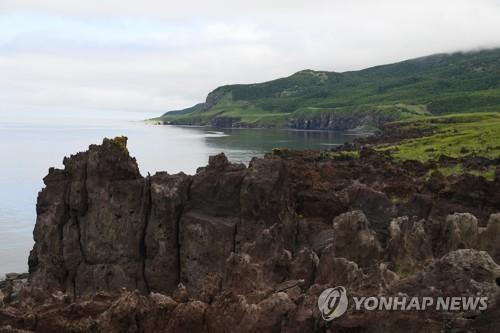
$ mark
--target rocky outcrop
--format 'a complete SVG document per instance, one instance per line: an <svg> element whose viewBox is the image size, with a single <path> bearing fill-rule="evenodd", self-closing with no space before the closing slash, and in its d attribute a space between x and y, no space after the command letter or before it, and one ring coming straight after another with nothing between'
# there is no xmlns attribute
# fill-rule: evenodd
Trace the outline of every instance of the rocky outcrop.
<svg viewBox="0 0 500 333"><path fill-rule="evenodd" d="M500 264L500 214L492 214L485 228L480 228L479 243L479 248L489 252L496 262Z"/></svg>
<svg viewBox="0 0 500 333"><path fill-rule="evenodd" d="M44 180L46 187L39 193L34 247L29 258L30 279L0 283L0 332L227 332L237 330L243 332L435 332L449 331L494 332L500 330L496 300L500 291L498 194L499 181L487 182L468 177L428 178L426 165L394 162L382 154L368 150L361 151L359 158L346 158L326 153L277 151L262 158L254 158L248 166L230 163L223 154L211 157L207 166L198 169L195 175L159 173L143 177L126 148L126 138L116 138L65 159L63 170L51 169ZM323 321L317 305L318 297L324 289L340 285L346 287L351 295L412 295L419 296L474 295L488 297L490 303L487 311L472 314L459 312L374 312L348 310L344 316L332 322Z"/></svg>
<svg viewBox="0 0 500 333"><path fill-rule="evenodd" d="M125 138L105 140L101 146L92 145L87 152L79 153L64 160L65 170L50 169L48 176L44 178L45 188L40 194L37 205L37 220L34 232L35 246L30 256L29 265L33 286L46 289L61 289L77 296L86 293L94 293L100 290L119 290L123 288L147 291L148 287L144 278L145 254L144 238L150 206L150 180L143 178L140 174L135 160L128 155Z"/></svg>
<svg viewBox="0 0 500 333"><path fill-rule="evenodd" d="M367 128L378 128L386 123L397 120L396 116L385 115L374 110L367 111L354 111L350 114L339 114L339 112L324 113L316 116L312 116L292 118L288 119L288 127L291 128L309 130L352 130L366 127Z"/></svg>
<svg viewBox="0 0 500 333"><path fill-rule="evenodd" d="M459 249L466 249L475 247L477 245L478 237L478 221L474 216L468 213L457 213L450 215L446 218L443 230L444 234L441 236L443 240L442 245L443 249L440 251L444 254Z"/></svg>
<svg viewBox="0 0 500 333"><path fill-rule="evenodd" d="M423 268L433 257L433 253L431 243L427 234L424 220L405 217L393 219L389 227L389 235L390 239L387 245L386 258L391 264L390 268L394 271L404 275L409 275Z"/></svg>
<svg viewBox="0 0 500 333"><path fill-rule="evenodd" d="M377 239L376 234L369 226L369 222L363 212L359 211L353 211L337 216L333 222L333 235L334 257L346 258L355 262L362 267L368 267L377 263L382 250Z"/></svg>
<svg viewBox="0 0 500 333"><path fill-rule="evenodd" d="M181 174L174 176L164 173L158 173L150 178L150 202L151 206L149 210L147 225L145 226L144 243L144 254L145 258L144 267L144 278L151 290L164 291L173 292L179 283L180 269L179 223L184 210L184 206L189 197L189 188L191 184L191 180L188 176Z"/></svg>

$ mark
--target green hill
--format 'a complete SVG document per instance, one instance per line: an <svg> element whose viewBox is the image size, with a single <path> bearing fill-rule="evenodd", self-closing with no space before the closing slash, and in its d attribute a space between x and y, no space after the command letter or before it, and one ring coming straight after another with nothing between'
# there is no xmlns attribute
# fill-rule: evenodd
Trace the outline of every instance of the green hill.
<svg viewBox="0 0 500 333"><path fill-rule="evenodd" d="M210 93L205 102L184 110L169 112L157 119L165 123L192 125L210 125L218 127L286 127L306 129L352 129L360 127L376 127L385 122L429 115L441 115L455 113L462 113L500 111L500 49L472 52L434 55L367 69L340 73L308 70L301 71L290 76L263 83L230 85L219 87Z"/></svg>

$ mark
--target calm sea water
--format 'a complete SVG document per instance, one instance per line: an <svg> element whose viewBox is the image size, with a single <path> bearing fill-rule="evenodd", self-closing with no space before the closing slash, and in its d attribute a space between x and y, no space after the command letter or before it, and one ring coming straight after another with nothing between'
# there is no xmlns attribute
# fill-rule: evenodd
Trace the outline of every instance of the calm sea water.
<svg viewBox="0 0 500 333"><path fill-rule="evenodd" d="M43 186L42 178L46 175L49 167L62 167L63 157L87 149L88 145L101 142L103 137L128 136L130 153L136 157L142 174L153 173L160 171L194 173L197 167L206 165L209 156L224 151L230 160L247 163L253 156L259 156L275 147L283 147L297 149L324 149L355 139L346 133L321 131L300 131L249 129L214 130L203 128L184 128L167 126L147 125L138 120L158 116L154 114L123 112L46 112L39 114L28 112L2 112L0 116L0 154L2 161L0 165L0 279L8 272L27 272L27 258L33 244L32 233L36 217L35 206L37 194Z"/></svg>

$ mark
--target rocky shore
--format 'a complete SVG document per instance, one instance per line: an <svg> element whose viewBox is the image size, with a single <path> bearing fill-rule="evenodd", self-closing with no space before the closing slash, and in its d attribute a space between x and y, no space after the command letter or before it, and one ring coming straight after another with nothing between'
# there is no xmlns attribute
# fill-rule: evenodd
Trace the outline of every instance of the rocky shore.
<svg viewBox="0 0 500 333"><path fill-rule="evenodd" d="M144 178L126 148L126 138L115 138L64 159L64 170L51 169L44 179L45 187L39 194L34 234L35 244L29 259L29 278L22 276L0 285L0 332L378 332L437 332L500 332L500 173L491 181L471 175L447 177L432 169L432 165L415 162L397 162L386 155L366 147L356 147L359 154L353 156L334 152L295 152L278 149L262 158L254 158L248 166L230 163L223 154L211 157L207 166L199 168L195 175L159 173ZM317 304L321 291L336 286L344 286L351 296L415 296L424 297L479 296L488 298L488 308L477 311L357 311L351 302L344 315L332 321L323 320Z"/></svg>

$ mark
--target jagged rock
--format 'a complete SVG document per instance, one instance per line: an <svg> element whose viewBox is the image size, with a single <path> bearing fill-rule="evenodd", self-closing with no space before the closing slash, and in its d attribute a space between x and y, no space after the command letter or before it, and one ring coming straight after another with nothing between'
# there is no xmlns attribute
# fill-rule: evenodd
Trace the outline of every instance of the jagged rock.
<svg viewBox="0 0 500 333"><path fill-rule="evenodd" d="M219 295L218 295L207 311L206 315L208 328L208 332L230 332L236 327L241 328L241 321L250 307L244 295L236 295L234 292L226 291Z"/></svg>
<svg viewBox="0 0 500 333"><path fill-rule="evenodd" d="M467 213L456 213L447 217L443 229L443 234L442 238L443 240L442 249L440 253L444 254L459 249L475 248L477 243L479 230L478 229L478 221L474 215Z"/></svg>
<svg viewBox="0 0 500 333"><path fill-rule="evenodd" d="M394 116L377 114L360 111L356 117L343 115L336 112L327 113L323 113L320 115L313 118L304 118L300 117L296 118L290 118L288 121L288 127L297 129L316 130L346 130L361 129L364 127L378 127L385 123L396 120L392 117Z"/></svg>
<svg viewBox="0 0 500 333"><path fill-rule="evenodd" d="M355 183L346 190L349 196L350 208L352 210L361 210L370 222L371 227L377 234L380 240L384 242L387 236L387 228L391 220L396 213L396 209L390 200L383 192L377 191L363 184Z"/></svg>
<svg viewBox="0 0 500 333"><path fill-rule="evenodd" d="M381 248L377 239L375 232L370 229L370 223L362 211L353 211L341 215L335 218L333 222L334 236L334 249L335 257L342 257L355 262L362 267L367 267L374 264L378 260L381 253Z"/></svg>
<svg viewBox="0 0 500 333"><path fill-rule="evenodd" d="M300 251L296 257L292 262L290 266L290 278L304 281L305 286L310 286L314 281L316 273L319 263L319 258L315 252L307 248Z"/></svg>
<svg viewBox="0 0 500 333"><path fill-rule="evenodd" d="M61 254L62 242L62 237L61 232L62 224L66 222L68 213L65 201L65 197L68 181L64 171L60 170L50 169L48 174L44 179L46 188L39 193L37 204L37 220L35 225L34 234L35 245L30 255L29 262L32 283L40 285L41 288L61 288L64 283L64 272L66 271L63 258Z"/></svg>
<svg viewBox="0 0 500 333"><path fill-rule="evenodd" d="M240 211L240 197L241 184L246 172L245 166L240 164L230 164L224 154L211 157L207 167L199 169L196 175L192 177L192 183L190 189L190 194L189 201L186 207L186 211L193 209L200 211L206 215L211 216L237 216Z"/></svg>
<svg viewBox="0 0 500 333"><path fill-rule="evenodd" d="M499 295L499 267L486 252L463 248L477 248L488 251L498 263L500 224L497 212L500 202L497 183L470 177L430 176L436 181L425 179L430 167L421 163L399 163L374 150L364 148L357 158L338 157L328 152L305 152L279 151L251 161L249 167L230 163L223 154L211 157L207 166L199 169L196 175L158 173L153 176L141 177L135 160L128 155L125 138L116 138L65 159L63 170L50 169L37 202L37 221L34 233L35 243L29 259L30 272L29 281L19 282L23 276L0 282L0 292L7 296L0 308L0 331L75 332L231 332L236 329L241 332L427 332L477 331L498 314L498 302L483 314L439 313L357 312L350 310L339 320L327 323L321 317L317 304L318 297L325 288L342 285L353 295L414 295L418 296L461 295L485 295L494 301Z"/></svg>
<svg viewBox="0 0 500 333"><path fill-rule="evenodd" d="M333 228L329 228L321 231L314 235L311 242L311 245L314 251L318 253L321 253L325 248L334 243L335 233L334 229Z"/></svg>
<svg viewBox="0 0 500 333"><path fill-rule="evenodd" d="M237 250L245 246L245 243L251 243L255 241L255 234L279 222L282 228L282 246L291 251L295 241L296 221L295 217L290 210L291 204L289 194L286 166L281 158L277 158L273 157L268 159L253 159L250 163L247 174L246 174L241 187L240 197L241 209L241 219L238 226L236 249Z"/></svg>
<svg viewBox="0 0 500 333"><path fill-rule="evenodd" d="M296 305L292 302L287 294L283 292L279 292L273 294L267 298L255 305L250 307L241 320L241 330L244 332L273 332L278 331L281 329L284 318L287 314L295 309Z"/></svg>
<svg viewBox="0 0 500 333"><path fill-rule="evenodd" d="M6 275L6 280L0 282L0 305L7 304L11 305L15 303L20 295L23 293L28 283L28 275L24 273L22 274L14 273L10 273Z"/></svg>
<svg viewBox="0 0 500 333"><path fill-rule="evenodd" d="M336 216L344 212L348 209L340 193L336 193L333 191L326 189L316 189L314 188L309 190L304 190L297 193L297 211L303 216L319 218L326 216Z"/></svg>
<svg viewBox="0 0 500 333"><path fill-rule="evenodd" d="M207 304L199 301L190 301L190 302L179 304L175 309L172 314L172 319L166 328L166 332L172 333L181 332L190 332L195 333L202 332L206 332L205 313L207 309Z"/></svg>
<svg viewBox="0 0 500 333"><path fill-rule="evenodd" d="M168 310L172 310L176 307L178 303L170 297L159 293L153 293L155 292L149 294L149 296L152 301L156 303L159 307L164 308Z"/></svg>
<svg viewBox="0 0 500 333"><path fill-rule="evenodd" d="M333 246L330 246L322 253L318 267L315 282L322 285L329 284L333 284L348 287L355 285L363 279L363 273L356 263L345 258L341 258L335 257L335 250Z"/></svg>
<svg viewBox="0 0 500 333"><path fill-rule="evenodd" d="M203 215L192 211L183 215L181 222L179 235L180 249L180 274L181 280L187 287L191 295L199 295L201 290L203 281L208 274L218 272L224 271L226 259L234 250L235 244L236 220L231 218L212 217Z"/></svg>
<svg viewBox="0 0 500 333"><path fill-rule="evenodd" d="M80 153L64 160L65 170L52 170L44 180L47 186L40 194L37 206L38 216L35 231L35 244L30 261L30 271L34 286L52 288L56 287L72 289L75 294L93 293L101 289L117 290L123 287L146 290L143 274L143 260L141 252L144 230L144 213L148 206L147 182L140 175L135 159L129 156L126 147L126 139L118 138L114 140L104 140L101 146L91 145L88 152Z"/></svg>
<svg viewBox="0 0 500 333"><path fill-rule="evenodd" d="M373 269L369 270L367 274L363 278L362 282L358 286L358 291L367 293L375 291L380 294L389 289L396 283L401 279L396 273L389 269L385 263L381 263Z"/></svg>
<svg viewBox="0 0 500 333"><path fill-rule="evenodd" d="M278 292L286 292L291 289L295 289L297 287L301 288L299 287L303 286L305 281L303 280L288 280L278 284L275 288L275 293Z"/></svg>
<svg viewBox="0 0 500 333"><path fill-rule="evenodd" d="M190 181L189 177L183 174L174 175L170 175L166 173L158 173L150 179L151 209L149 215L149 220L146 225L146 232L144 242L144 248L146 257L145 266L145 278L148 284L149 289L154 291L171 292L175 289L180 279L180 264L179 241L178 237L179 233L179 225L185 204L188 200Z"/></svg>
<svg viewBox="0 0 500 333"><path fill-rule="evenodd" d="M173 292L172 295L174 300L179 303L184 303L188 301L189 299L189 294L187 289L183 283L179 283L177 287Z"/></svg>
<svg viewBox="0 0 500 333"><path fill-rule="evenodd" d="M287 314L293 311L296 306L285 292L277 292L257 303L249 303L245 296L241 295L237 295L231 292L226 292L218 297L208 310L206 316L208 319L208 332L232 332L236 326L239 332L270 332L279 331Z"/></svg>
<svg viewBox="0 0 500 333"><path fill-rule="evenodd" d="M216 272L212 272L207 275L202 281L202 285L200 295L200 300L206 303L211 303L215 297L217 295L220 293L222 286L222 273Z"/></svg>
<svg viewBox="0 0 500 333"><path fill-rule="evenodd" d="M19 278L20 274L16 273L8 273L5 276L7 281L8 280L14 280Z"/></svg>
<svg viewBox="0 0 500 333"><path fill-rule="evenodd" d="M211 157L207 167L199 170L193 178L189 191L189 200L184 209L179 224L180 272L180 279L186 286L191 295L200 295L203 280L207 274L224 271L227 257L236 249L236 230L240 212L240 192L246 169L243 165L230 164L224 154Z"/></svg>
<svg viewBox="0 0 500 333"><path fill-rule="evenodd" d="M261 229L261 231L254 235L254 241L244 243L239 253L244 254L247 259L249 258L252 265L256 265L260 267L262 283L270 285L284 281L288 275L292 258L292 253L285 248L285 244L283 226L281 223L277 223L268 228Z"/></svg>
<svg viewBox="0 0 500 333"><path fill-rule="evenodd" d="M500 214L492 214L489 219L487 227L481 230L479 238L479 248L486 251L490 254L497 264L500 264Z"/></svg>
<svg viewBox="0 0 500 333"><path fill-rule="evenodd" d="M427 266L424 270L400 282L394 289L400 292L405 292L409 294L421 294L429 296L456 296L458 291L460 295L479 296L486 296L493 300L500 291L497 280L500 276L500 267L492 259L487 252L470 249L462 249L451 252Z"/></svg>
<svg viewBox="0 0 500 333"><path fill-rule="evenodd" d="M257 301L262 299L267 295L271 293L273 289L272 284L264 274L263 269L261 264L254 262L252 258L247 254L238 254L232 253L228 260L226 267L225 278L223 282L223 289L230 290L239 295L244 295L252 301Z"/></svg>
<svg viewBox="0 0 500 333"><path fill-rule="evenodd" d="M479 314L472 320L467 321L465 329L471 332L500 332L500 306L497 305L500 304L500 297L495 298L497 299L489 300L490 304L495 304L495 306L491 306L484 312Z"/></svg>
<svg viewBox="0 0 500 333"><path fill-rule="evenodd" d="M397 215L400 216L417 217L422 218L426 218L429 216L434 204L432 196L428 195L422 194L417 193L412 195L408 200L401 202L397 208L398 212Z"/></svg>
<svg viewBox="0 0 500 333"><path fill-rule="evenodd" d="M428 236L425 230L424 220L416 220L405 217L400 217L393 220L389 227L389 238L386 251L387 260L391 263L391 268L400 274L405 276L411 274L420 269L433 258L432 247Z"/></svg>
<svg viewBox="0 0 500 333"><path fill-rule="evenodd" d="M433 191L429 191L435 200L428 218L434 220L444 220L448 215L456 213L469 213L482 220L487 220L490 214L497 213L499 208L494 204L499 202L500 198L496 189L498 185L493 182L489 182L482 177L477 177L468 173L458 176L451 176L445 179L444 187L439 192Z"/></svg>
<svg viewBox="0 0 500 333"><path fill-rule="evenodd" d="M302 294L300 299L296 301L297 306L288 313L289 321L285 323L284 331L289 332L314 332L319 321L320 315L317 306L317 299L322 290L322 289L315 288L319 285L313 285L306 293Z"/></svg>
<svg viewBox="0 0 500 333"><path fill-rule="evenodd" d="M126 293L113 303L99 318L99 326L107 332L116 332L133 331L138 332L141 325L141 320L149 309L149 306L147 298L137 293Z"/></svg>

